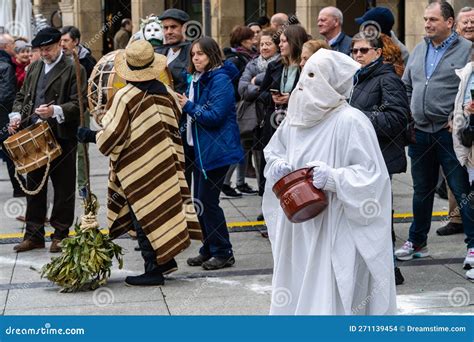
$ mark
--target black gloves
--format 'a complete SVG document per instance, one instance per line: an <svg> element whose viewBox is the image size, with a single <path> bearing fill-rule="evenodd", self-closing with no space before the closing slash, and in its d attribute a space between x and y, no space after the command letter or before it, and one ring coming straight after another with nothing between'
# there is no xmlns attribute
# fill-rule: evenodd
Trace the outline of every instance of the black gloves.
<svg viewBox="0 0 474 342"><path fill-rule="evenodd" d="M77 138L79 142L84 143L96 143L96 137L97 131L90 130L89 128L83 127L79 127L77 133Z"/></svg>

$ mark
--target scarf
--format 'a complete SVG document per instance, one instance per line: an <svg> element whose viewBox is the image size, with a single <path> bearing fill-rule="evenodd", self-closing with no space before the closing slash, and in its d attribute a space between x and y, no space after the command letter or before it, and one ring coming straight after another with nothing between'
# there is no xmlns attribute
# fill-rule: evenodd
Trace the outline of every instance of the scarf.
<svg viewBox="0 0 474 342"><path fill-rule="evenodd" d="M280 57L279 53L276 53L276 54L267 59L263 58L262 55L258 56L256 59L256 65L258 73L259 74L265 72L268 66L268 64L279 59Z"/></svg>

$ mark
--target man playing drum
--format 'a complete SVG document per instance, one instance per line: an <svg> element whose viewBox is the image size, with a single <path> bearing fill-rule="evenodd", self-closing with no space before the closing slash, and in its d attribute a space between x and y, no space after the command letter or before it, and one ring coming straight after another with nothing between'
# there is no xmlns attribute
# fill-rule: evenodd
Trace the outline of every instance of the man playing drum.
<svg viewBox="0 0 474 342"><path fill-rule="evenodd" d="M60 44L61 34L58 30L51 28L45 28L39 32L32 42L33 48L39 48L41 52L41 59L31 64L23 86L16 96L10 119L9 132L12 134L41 120L47 121L62 150L62 155L51 162L49 175L54 188L54 200L52 213L50 219L50 224L54 229L50 252L56 253L61 251L60 244L61 240L67 237L74 220L77 140L76 133L80 120L80 114L75 72L75 68L73 62L63 54ZM38 248L45 248L45 236L44 224L47 212L47 187L43 187L39 192L33 195L27 195L26 226L24 240L13 248L18 252L23 252ZM27 190L38 189L47 167L42 167L27 174ZM86 71L81 67L82 91L82 96L86 96Z"/></svg>

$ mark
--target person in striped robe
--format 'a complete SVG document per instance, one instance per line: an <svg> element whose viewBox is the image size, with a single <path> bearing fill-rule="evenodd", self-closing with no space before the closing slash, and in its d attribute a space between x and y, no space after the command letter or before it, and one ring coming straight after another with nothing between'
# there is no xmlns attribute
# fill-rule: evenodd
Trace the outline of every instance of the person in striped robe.
<svg viewBox="0 0 474 342"><path fill-rule="evenodd" d="M133 43L123 52L116 56L115 67L118 74L127 81L127 85L116 93L107 106L107 111L102 121L103 129L96 132L81 127L78 132L78 140L85 142L96 142L101 153L110 158L110 164L108 194L108 223L111 236L115 238L127 232L133 226L137 233L137 238L145 264L145 273L139 276L127 277L125 281L127 285L136 286L164 285L164 275L174 271L178 268L174 257L190 245L190 239L202 240L202 235L190 192L184 176L184 154L178 124L181 112L176 95L171 89L156 79L161 71L166 68L166 57L155 53L149 42L142 40Z"/></svg>

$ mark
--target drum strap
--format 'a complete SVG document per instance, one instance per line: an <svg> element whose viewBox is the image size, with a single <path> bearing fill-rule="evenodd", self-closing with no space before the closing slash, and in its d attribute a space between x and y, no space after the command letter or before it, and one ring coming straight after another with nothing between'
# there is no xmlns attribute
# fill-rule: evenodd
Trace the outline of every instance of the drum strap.
<svg viewBox="0 0 474 342"><path fill-rule="evenodd" d="M45 184L49 174L51 161L50 158L50 154L48 154L48 159L45 172L41 182L38 187L34 190L31 191L27 189L26 188L23 184L21 180L19 178L18 173L15 169L15 177L24 193L31 196L37 195L43 188Z"/></svg>

